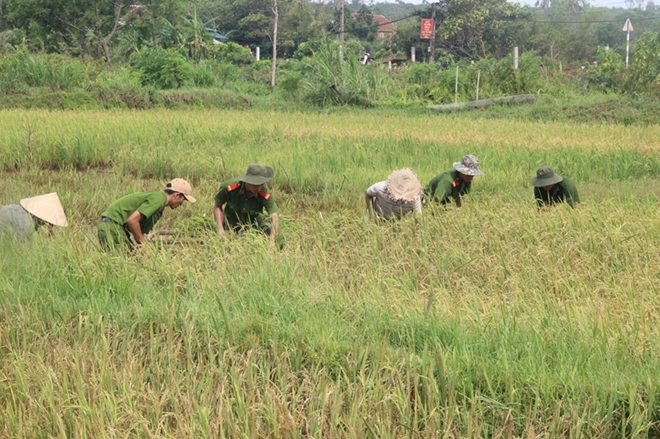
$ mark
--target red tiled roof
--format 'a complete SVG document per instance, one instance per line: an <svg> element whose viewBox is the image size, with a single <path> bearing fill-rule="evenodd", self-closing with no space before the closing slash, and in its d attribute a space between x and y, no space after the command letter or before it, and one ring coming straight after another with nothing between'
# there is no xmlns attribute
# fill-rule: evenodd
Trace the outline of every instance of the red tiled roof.
<svg viewBox="0 0 660 439"><path fill-rule="evenodd" d="M395 24L390 22L391 21L384 16L379 14L373 14L372 17L374 21L378 22L378 32L395 32L397 28ZM357 13L351 13L351 18L356 19L358 15Z"/></svg>

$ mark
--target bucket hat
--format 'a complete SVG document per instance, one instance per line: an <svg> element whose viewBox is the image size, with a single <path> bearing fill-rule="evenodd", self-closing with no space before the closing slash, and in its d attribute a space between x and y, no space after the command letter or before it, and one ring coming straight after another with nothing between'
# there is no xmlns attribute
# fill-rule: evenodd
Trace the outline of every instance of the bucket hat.
<svg viewBox="0 0 660 439"><path fill-rule="evenodd" d="M191 185L185 180L181 178L175 178L166 185L166 189L181 193L188 202L195 203L196 199L191 195L192 191Z"/></svg>
<svg viewBox="0 0 660 439"><path fill-rule="evenodd" d="M562 181L563 177L556 174L551 166L541 166L537 171L536 176L531 178L530 183L535 187L543 187L558 183Z"/></svg>
<svg viewBox="0 0 660 439"><path fill-rule="evenodd" d="M256 185L260 185L265 183L271 180L274 176L274 171L271 167L258 164L250 164L247 169L245 176L240 177L240 181L250 184Z"/></svg>
<svg viewBox="0 0 660 439"><path fill-rule="evenodd" d="M480 160L475 156L470 154L464 156L460 162L454 162L453 167L462 174L476 176L483 176L484 174L479 168Z"/></svg>
<svg viewBox="0 0 660 439"><path fill-rule="evenodd" d="M25 210L35 217L50 224L61 227L67 227L68 225L67 219L57 193L56 192L29 198L21 199L20 204Z"/></svg>
<svg viewBox="0 0 660 439"><path fill-rule="evenodd" d="M421 197L423 192L423 188L414 172L410 168L406 168L392 172L388 177L387 180L388 187L387 188L389 198L395 201L411 202Z"/></svg>

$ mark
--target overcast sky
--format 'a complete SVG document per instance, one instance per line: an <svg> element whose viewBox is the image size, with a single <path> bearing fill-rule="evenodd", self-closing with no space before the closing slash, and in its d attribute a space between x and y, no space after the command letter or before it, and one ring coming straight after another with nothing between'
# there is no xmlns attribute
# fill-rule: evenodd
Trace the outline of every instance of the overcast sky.
<svg viewBox="0 0 660 439"><path fill-rule="evenodd" d="M628 8L628 4L623 0L587 0L591 6L602 7ZM510 1L532 6L535 4L536 0L510 0ZM421 4L422 0L402 0L406 3ZM394 2L394 0L376 0L375 3L383 3ZM660 5L660 0L655 1L655 3Z"/></svg>

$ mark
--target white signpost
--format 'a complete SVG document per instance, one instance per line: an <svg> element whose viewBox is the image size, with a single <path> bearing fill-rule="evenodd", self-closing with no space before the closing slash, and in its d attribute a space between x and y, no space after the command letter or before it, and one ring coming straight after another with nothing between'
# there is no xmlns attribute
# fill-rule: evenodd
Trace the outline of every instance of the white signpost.
<svg viewBox="0 0 660 439"><path fill-rule="evenodd" d="M627 33L627 38L626 59L626 68L628 68L629 62L629 51L630 31L631 33L633 31L633 27L629 19L627 19L622 30L623 31Z"/></svg>

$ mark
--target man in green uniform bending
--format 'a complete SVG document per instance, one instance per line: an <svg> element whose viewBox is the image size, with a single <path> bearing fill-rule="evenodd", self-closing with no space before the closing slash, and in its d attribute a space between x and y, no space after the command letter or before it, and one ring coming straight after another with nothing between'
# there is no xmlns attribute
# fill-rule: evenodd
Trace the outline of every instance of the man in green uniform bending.
<svg viewBox="0 0 660 439"><path fill-rule="evenodd" d="M539 207L558 204L564 202L568 202L569 206L573 207L580 202L577 190L573 182L568 178L556 174L551 166L542 166L537 171L536 176L531 179L531 183L534 187L534 197Z"/></svg>
<svg viewBox="0 0 660 439"><path fill-rule="evenodd" d="M98 230L98 236L101 246L106 250L123 246L130 250L134 247L131 238L131 234L136 244L143 244L147 242L145 236L162 216L165 207L177 208L186 200L193 203L197 200L191 195L192 191L191 185L185 180L180 178L176 178L167 184L164 191L142 192L125 196L114 202L103 212Z"/></svg>
<svg viewBox="0 0 660 439"><path fill-rule="evenodd" d="M454 170L449 170L435 176L424 189L424 193L425 201L433 201L445 205L449 203L453 199L457 207L462 207L462 196L469 193L474 176L483 176L484 174L479 168L480 161L473 155L467 155L459 162L453 162Z"/></svg>
<svg viewBox="0 0 660 439"><path fill-rule="evenodd" d="M232 230L237 232L249 227L256 228L262 231L269 236L273 243L279 227L277 206L265 184L274 177L274 170L270 167L258 164L250 164L244 176L223 182L221 188L214 198L215 202L213 211L220 235L224 236L226 230ZM271 220L269 225L262 216L264 208L269 215Z"/></svg>

